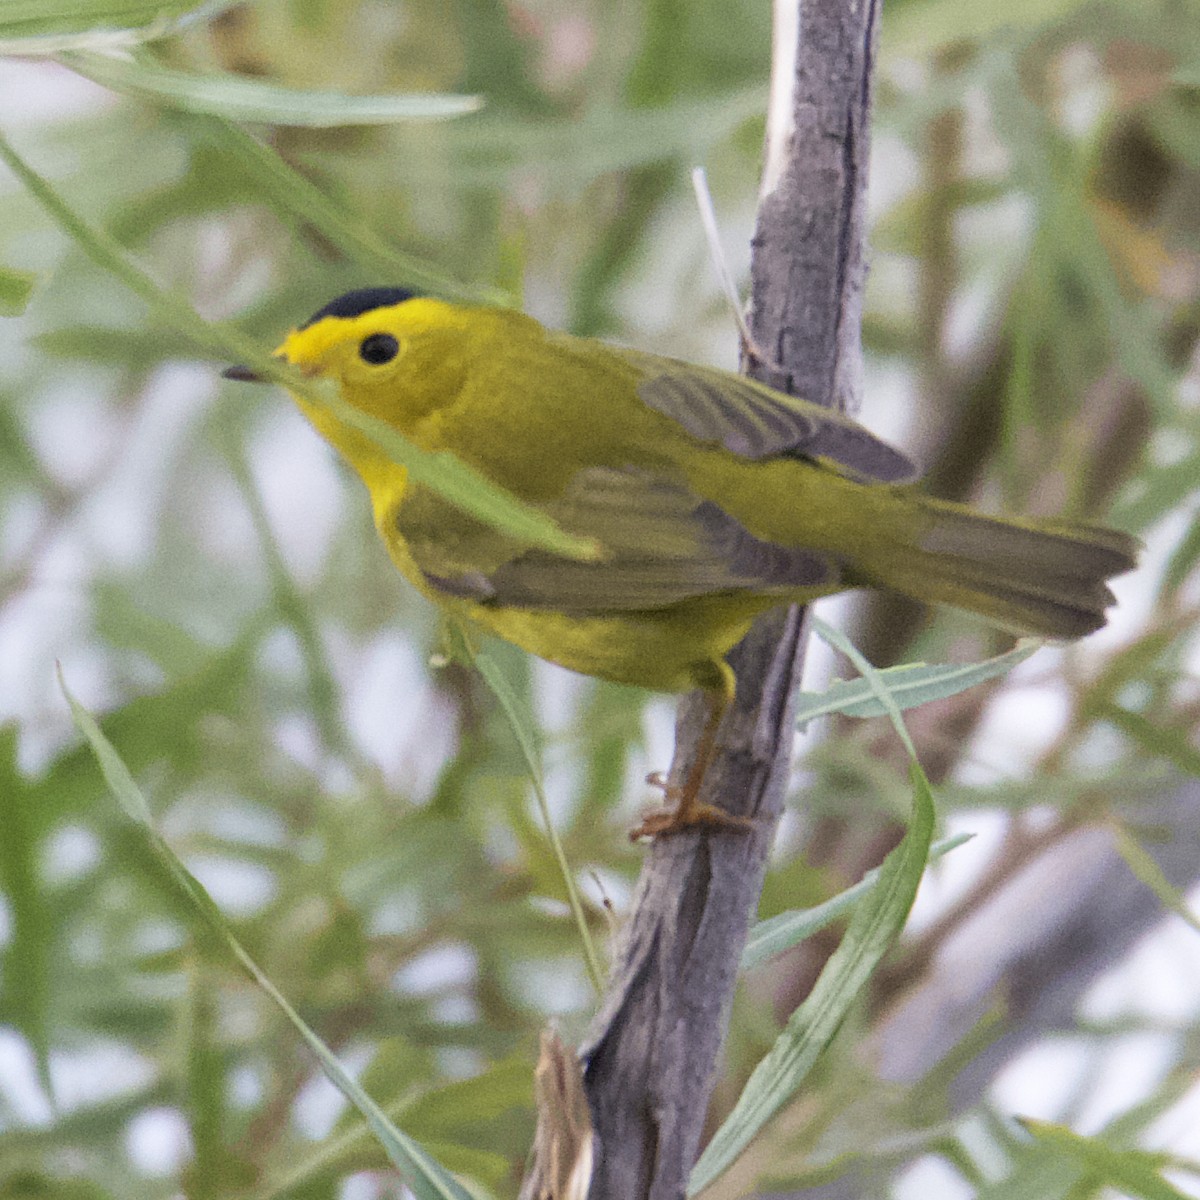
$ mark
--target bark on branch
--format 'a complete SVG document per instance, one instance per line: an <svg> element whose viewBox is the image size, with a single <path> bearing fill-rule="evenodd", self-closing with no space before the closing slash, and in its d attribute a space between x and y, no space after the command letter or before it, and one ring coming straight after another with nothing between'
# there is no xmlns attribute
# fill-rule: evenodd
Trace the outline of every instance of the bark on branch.
<svg viewBox="0 0 1200 1200"><path fill-rule="evenodd" d="M720 751L707 775L704 799L754 819L754 833L702 832L661 838L650 848L601 1006L581 1054L595 1134L591 1200L679 1200L697 1156L717 1055L726 1030L739 959L759 893L786 786L793 735L792 699L803 652L803 613L794 608L767 615L730 657L738 679L737 701L722 725ZM878 0L777 0L773 75L763 191L753 245L751 330L766 362L748 362L750 374L813 401L852 410L858 402L861 374L860 327L868 131ZM682 778L691 762L704 712L694 695L681 702L672 778ZM537 1195L534 1166L522 1195Z"/></svg>

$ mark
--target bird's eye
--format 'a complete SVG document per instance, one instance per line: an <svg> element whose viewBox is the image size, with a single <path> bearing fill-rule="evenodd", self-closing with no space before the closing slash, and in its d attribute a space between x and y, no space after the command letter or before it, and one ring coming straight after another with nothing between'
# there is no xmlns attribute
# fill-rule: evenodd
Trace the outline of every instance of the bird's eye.
<svg viewBox="0 0 1200 1200"><path fill-rule="evenodd" d="M360 343L359 354L363 361L373 365L380 365L385 364L393 360L399 352L399 341L393 336L386 333L377 333L368 336Z"/></svg>

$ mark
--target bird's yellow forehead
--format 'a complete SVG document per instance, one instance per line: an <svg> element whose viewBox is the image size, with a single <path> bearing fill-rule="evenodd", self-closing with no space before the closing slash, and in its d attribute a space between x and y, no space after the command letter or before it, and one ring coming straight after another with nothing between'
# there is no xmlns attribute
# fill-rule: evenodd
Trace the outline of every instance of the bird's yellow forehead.
<svg viewBox="0 0 1200 1200"><path fill-rule="evenodd" d="M303 366L319 362L331 348L347 340L350 333L348 327L355 322L342 319L326 318L312 325L292 330L273 353L296 365Z"/></svg>

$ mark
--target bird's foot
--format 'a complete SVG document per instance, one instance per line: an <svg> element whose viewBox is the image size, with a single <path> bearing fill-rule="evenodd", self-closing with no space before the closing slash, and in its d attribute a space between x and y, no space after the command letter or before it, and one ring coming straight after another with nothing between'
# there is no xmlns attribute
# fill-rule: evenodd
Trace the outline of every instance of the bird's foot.
<svg viewBox="0 0 1200 1200"><path fill-rule="evenodd" d="M647 783L664 791L666 803L663 807L649 810L643 814L640 824L629 833L630 840L635 841L702 828L715 829L745 833L754 828L752 819L732 814L716 806L698 802L687 788L669 785L660 771L647 776Z"/></svg>

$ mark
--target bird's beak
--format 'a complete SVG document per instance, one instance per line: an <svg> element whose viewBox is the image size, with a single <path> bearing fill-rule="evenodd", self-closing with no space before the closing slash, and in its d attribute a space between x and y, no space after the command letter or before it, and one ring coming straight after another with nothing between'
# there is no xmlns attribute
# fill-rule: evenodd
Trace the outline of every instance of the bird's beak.
<svg viewBox="0 0 1200 1200"><path fill-rule="evenodd" d="M222 377L228 379L236 381L260 383L270 383L270 379L243 364L235 364L224 369L221 373ZM322 373L319 363L298 363L290 360L285 353L279 352L272 356L283 364L299 367L302 375L311 378Z"/></svg>
<svg viewBox="0 0 1200 1200"><path fill-rule="evenodd" d="M265 381L263 377L247 366L238 364L227 367L221 373L223 378L237 381L261 383Z"/></svg>

